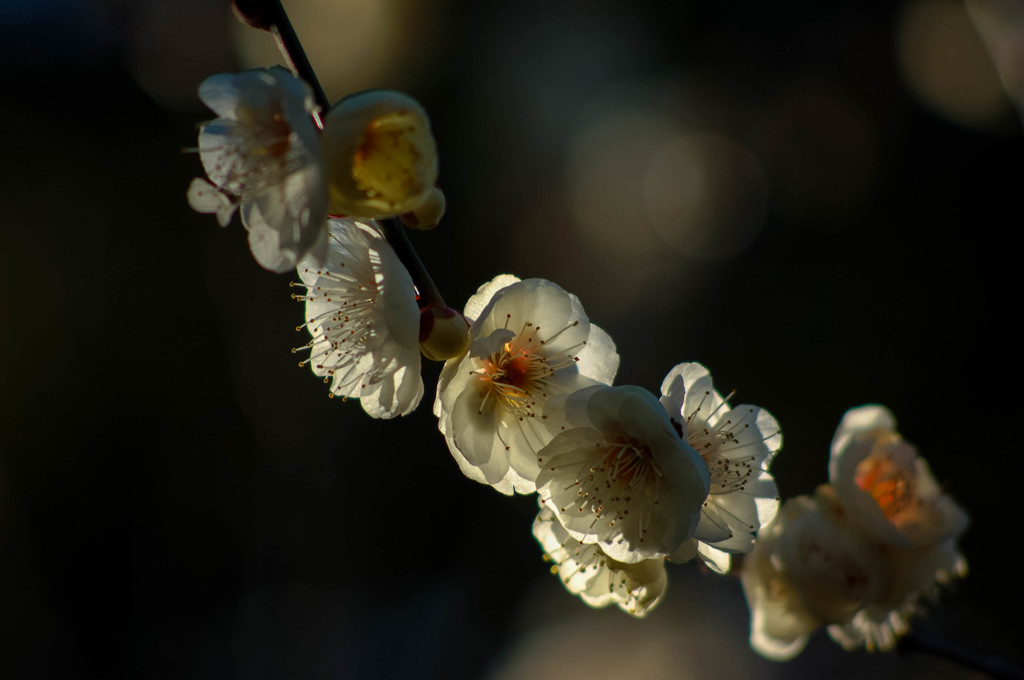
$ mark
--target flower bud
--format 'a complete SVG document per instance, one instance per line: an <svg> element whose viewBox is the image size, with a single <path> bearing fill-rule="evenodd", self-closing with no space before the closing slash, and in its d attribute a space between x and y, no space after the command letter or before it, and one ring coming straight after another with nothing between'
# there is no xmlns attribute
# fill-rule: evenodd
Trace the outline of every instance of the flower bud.
<svg viewBox="0 0 1024 680"><path fill-rule="evenodd" d="M469 344L468 324L462 315L450 307L431 304L421 310L419 341L420 351L426 358L436 361L444 361L458 356L465 352Z"/></svg>
<svg viewBox="0 0 1024 680"><path fill-rule="evenodd" d="M404 225L412 229L427 230L435 228L439 223L444 214L446 206L446 200L442 191L435 186L428 194L423 203L415 210L402 214L400 218Z"/></svg>
<svg viewBox="0 0 1024 680"><path fill-rule="evenodd" d="M435 187L438 166L436 147L425 110L417 101L402 93L386 90L371 90L347 97L332 108L326 118L321 142L326 166L330 195L330 213L357 217L376 218L392 217L413 211L426 201Z"/></svg>

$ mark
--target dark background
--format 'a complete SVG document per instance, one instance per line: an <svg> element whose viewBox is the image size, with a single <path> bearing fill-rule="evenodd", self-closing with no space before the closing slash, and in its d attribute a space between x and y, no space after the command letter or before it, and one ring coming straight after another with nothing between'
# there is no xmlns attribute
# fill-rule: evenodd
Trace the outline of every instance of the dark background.
<svg viewBox="0 0 1024 680"><path fill-rule="evenodd" d="M506 498L461 476L429 409L438 365L425 366L428 398L409 418L380 423L336 399L288 351L306 341L287 277L262 271L249 256L240 224L224 229L186 205L185 188L202 169L192 147L198 122L212 117L195 98L195 87L209 74L277 63L267 37L235 24L224 3L181 0L0 1L2 176L0 282L0 678L702 678L786 677L971 678L972 673L923 655L845 653L820 632L797 660L783 665L762 660L747 647L747 612L737 580L703 575L695 564L672 567L666 600L644 621L585 607L551 576L530 533L535 498ZM774 412L786 441L773 467L783 498L810 492L826 479L829 441L844 410L868 402L884 402L973 521L961 544L972 572L921 620L922 627L972 648L1020 662L1017 490L1021 424L1018 256L1024 151L1019 120L962 6L955 2L617 3L286 1L331 98L370 86L402 88L421 100L432 117L449 211L439 230L411 237L453 306L499 272L550 278L580 297L593 321L613 335L622 357L618 382L655 389L673 364L696 360L710 367L719 389ZM713 202L659 207L665 195L713 196ZM693 221L715 226L705 237L686 231Z"/></svg>

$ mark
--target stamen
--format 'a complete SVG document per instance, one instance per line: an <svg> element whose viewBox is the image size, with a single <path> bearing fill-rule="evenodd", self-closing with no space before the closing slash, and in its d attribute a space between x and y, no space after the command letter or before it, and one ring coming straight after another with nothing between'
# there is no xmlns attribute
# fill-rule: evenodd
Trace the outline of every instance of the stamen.
<svg viewBox="0 0 1024 680"><path fill-rule="evenodd" d="M562 329L551 336L546 340L542 340L541 343L542 345L552 341L567 330L571 328L575 327L579 325L579 320L575 320L575 321Z"/></svg>
<svg viewBox="0 0 1024 680"><path fill-rule="evenodd" d="M700 412L707 398L711 395L711 391L705 391L700 401L697 406L690 414L686 416L686 423L689 424L692 419Z"/></svg>
<svg viewBox="0 0 1024 680"><path fill-rule="evenodd" d="M728 408L727 404L729 400L736 394L736 390L734 390L721 401L717 407L706 416L705 420L709 420L716 413L723 408Z"/></svg>

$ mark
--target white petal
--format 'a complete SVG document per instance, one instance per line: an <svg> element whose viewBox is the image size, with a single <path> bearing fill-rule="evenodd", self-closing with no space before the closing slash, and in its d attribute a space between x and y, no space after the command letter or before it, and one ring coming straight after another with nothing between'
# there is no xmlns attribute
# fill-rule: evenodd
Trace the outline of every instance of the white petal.
<svg viewBox="0 0 1024 680"><path fill-rule="evenodd" d="M215 186L207 181L200 178L194 178L187 191L187 199L191 208L199 213L215 213L219 224L222 228L228 225L237 207L237 203L233 201Z"/></svg>
<svg viewBox="0 0 1024 680"><path fill-rule="evenodd" d="M889 409L884 406L876 404L870 404L851 409L845 413L835 434L834 440L847 435L852 435L877 429L894 430L896 425L895 417Z"/></svg>
<svg viewBox="0 0 1024 680"><path fill-rule="evenodd" d="M501 351L502 347L516 337L516 332L509 329L500 328L495 330L489 334L478 337L470 344L469 351L469 355L473 357L484 358Z"/></svg>
<svg viewBox="0 0 1024 680"><path fill-rule="evenodd" d="M768 603L756 608L752 606L750 644L753 649L766 658L777 661L787 661L798 655L805 647L811 633L817 626L808 626L806 620L773 603Z"/></svg>
<svg viewBox="0 0 1024 680"><path fill-rule="evenodd" d="M372 250L379 259L377 283L382 290L378 303L389 337L402 347L411 351L419 352L419 326L420 318L419 309L415 297L415 286L409 273L387 241L379 239L373 242Z"/></svg>
<svg viewBox="0 0 1024 680"><path fill-rule="evenodd" d="M240 99L239 83L248 76L241 74L216 74L205 79L198 88L199 99L219 116L231 119L235 119Z"/></svg>
<svg viewBox="0 0 1024 680"><path fill-rule="evenodd" d="M714 572L720 574L725 574L729 572L731 564L731 558L729 554L704 543L700 543L698 551L704 563Z"/></svg>
<svg viewBox="0 0 1024 680"><path fill-rule="evenodd" d="M527 324L531 324L533 332L546 343L546 352L552 354L578 351L589 332L589 321L572 318L572 305L568 294L554 283L540 279L528 279L503 289L495 294L479 319L474 324L474 328L478 327L477 335L485 335L499 329L509 328L518 334L523 331Z"/></svg>
<svg viewBox="0 0 1024 680"><path fill-rule="evenodd" d="M471 324L478 318L497 292L521 280L517 277L509 274L503 274L496 277L492 280L480 286L475 294L469 298L464 309L464 316Z"/></svg>
<svg viewBox="0 0 1024 680"><path fill-rule="evenodd" d="M690 539L683 542L679 548L671 553L668 557L669 561L676 563L684 563L689 561L698 555L699 542L695 539Z"/></svg>
<svg viewBox="0 0 1024 680"><path fill-rule="evenodd" d="M678 421L682 415L682 425L687 432L693 427L714 426L719 419L724 401L714 389L711 377L707 369L699 363L687 362L673 367L663 381L661 388L663 406L670 415Z"/></svg>

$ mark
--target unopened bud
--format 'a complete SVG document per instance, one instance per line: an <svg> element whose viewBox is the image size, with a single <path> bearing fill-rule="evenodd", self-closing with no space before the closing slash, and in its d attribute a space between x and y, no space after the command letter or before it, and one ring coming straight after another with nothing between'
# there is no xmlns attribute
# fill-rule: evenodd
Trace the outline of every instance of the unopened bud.
<svg viewBox="0 0 1024 680"><path fill-rule="evenodd" d="M421 310L419 342L421 353L430 360L443 361L459 356L468 349L469 341L468 324L462 315L450 307L431 304Z"/></svg>
<svg viewBox="0 0 1024 680"><path fill-rule="evenodd" d="M325 119L322 143L330 193L330 213L357 217L376 218L392 217L413 211L426 201L435 187L438 164L436 147L426 112L420 104L406 94L388 90L371 90L347 97L332 108Z"/></svg>
<svg viewBox="0 0 1024 680"><path fill-rule="evenodd" d="M445 212L446 204L446 199L440 188L434 187L428 194L423 203L413 211L402 214L399 219L410 229L429 230L435 228L439 223Z"/></svg>

